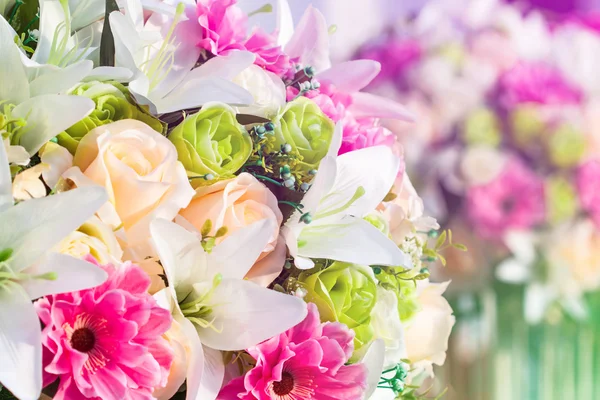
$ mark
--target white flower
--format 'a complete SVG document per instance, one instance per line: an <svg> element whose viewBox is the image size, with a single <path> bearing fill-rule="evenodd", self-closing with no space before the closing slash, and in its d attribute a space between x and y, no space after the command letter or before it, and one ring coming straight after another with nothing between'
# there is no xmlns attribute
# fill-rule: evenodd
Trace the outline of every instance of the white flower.
<svg viewBox="0 0 600 400"><path fill-rule="evenodd" d="M0 111L7 119L14 119L26 122L25 126L21 128L13 128L13 132L7 132L11 136L19 135L18 143L31 155L35 154L47 141L88 115L94 109L94 102L86 98L56 94L66 92L90 72L93 64L87 60L63 69L55 67L42 73L35 67L28 66L23 63L26 58L16 45L14 41L14 32L5 19L0 16L0 51L2 58L0 65ZM0 130L7 128L0 126ZM3 137L8 134L4 132Z"/></svg>
<svg viewBox="0 0 600 400"><path fill-rule="evenodd" d="M396 244L370 223L363 219L369 212L373 211L388 193L398 172L399 160L388 147L380 146L367 148L336 156L341 135L341 124L338 124L328 155L321 161L318 172L311 187L302 200L303 212L295 212L284 226L283 231L290 253L294 257L296 266L303 269L309 269L314 265L310 258L322 258L364 265L383 265L413 267L410 258L398 248ZM312 222L305 223L307 214Z"/></svg>
<svg viewBox="0 0 600 400"><path fill-rule="evenodd" d="M503 171L506 160L505 154L493 148L482 145L475 145L467 148L463 155L460 165L461 173L468 185L483 185L495 179Z"/></svg>
<svg viewBox="0 0 600 400"><path fill-rule="evenodd" d="M285 85L281 79L276 75L260 67L253 64L247 68L234 78L233 82L245 89L254 97L254 103L247 107L238 107L238 113L255 115L267 118L271 118L277 115L280 108L286 104L286 90Z"/></svg>
<svg viewBox="0 0 600 400"><path fill-rule="evenodd" d="M395 292L378 287L377 290L377 301L371 313L371 326L373 330L373 336L383 340L385 345L385 359L383 364L384 370L397 364L401 359L406 358L406 349L404 341L404 328L400 320L398 309L398 300Z"/></svg>
<svg viewBox="0 0 600 400"><path fill-rule="evenodd" d="M199 107L210 101L217 101L234 105L244 105L251 104L253 100L250 93L230 81L254 62L254 55L247 52L235 51L224 57L216 57L195 68L200 56L201 50L197 45L197 27L189 26L198 23L184 16L185 6L182 2L168 15L169 6L165 4L164 13L153 13L148 20L144 22L142 6L138 0L127 1L126 15L116 11L110 14L110 24L115 40L115 52L116 66L126 68L135 74L129 85L130 91L140 104L149 106L152 113L159 114ZM195 9L189 12L195 14Z"/></svg>
<svg viewBox="0 0 600 400"><path fill-rule="evenodd" d="M229 236L209 253L205 252L196 235L169 221L158 219L151 224L152 236L170 286L162 290L155 295L161 304L171 310L192 355L187 370L187 399L202 399L213 400L220 390L224 374L224 367L220 351L232 351L245 349L281 333L302 321L307 313L305 304L301 299L265 288L243 279L269 241L272 230L270 220L263 220L237 231ZM175 390L182 384L184 376L180 376L181 381L171 385ZM164 393L164 399L175 393Z"/></svg>
<svg viewBox="0 0 600 400"><path fill-rule="evenodd" d="M33 198L40 198L46 196L46 189L44 184L40 178L43 172L50 167L47 165L42 163L25 170L16 175L13 182L13 195L14 199L19 201L32 199Z"/></svg>
<svg viewBox="0 0 600 400"><path fill-rule="evenodd" d="M81 290L99 285L107 278L106 273L90 263L50 251L61 239L79 226L97 210L108 199L104 190L97 188L78 189L61 194L21 202L13 206L10 172L4 146L0 146L0 231L0 352L3 356L0 371L0 382L17 397L24 400L38 400L42 386L42 345L40 323L31 300L52 294Z"/></svg>

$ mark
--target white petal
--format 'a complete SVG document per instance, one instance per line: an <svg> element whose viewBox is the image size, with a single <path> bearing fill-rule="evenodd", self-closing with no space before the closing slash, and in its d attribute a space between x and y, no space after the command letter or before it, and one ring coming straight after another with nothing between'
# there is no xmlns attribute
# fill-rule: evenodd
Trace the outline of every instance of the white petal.
<svg viewBox="0 0 600 400"><path fill-rule="evenodd" d="M277 43L279 46L283 46L290 41L294 33L294 25L292 13L289 4L287 0L277 0L278 7L277 8L277 24L278 38Z"/></svg>
<svg viewBox="0 0 600 400"><path fill-rule="evenodd" d="M185 336L188 349L189 362L186 379L186 400L202 400L200 389L204 370L204 352L202 344L192 323L188 320L182 317L181 318L177 317L177 321L180 325L182 331Z"/></svg>
<svg viewBox="0 0 600 400"><path fill-rule="evenodd" d="M381 66L379 62L371 60L353 60L334 65L333 67L318 74L316 77L320 82L329 82L335 85L337 91L347 93L351 93L359 91L365 87L378 75L381 70Z"/></svg>
<svg viewBox="0 0 600 400"><path fill-rule="evenodd" d="M347 203L361 186L365 193L343 212L347 214L362 217L375 209L388 193L392 187L397 176L400 160L387 146L377 146L346 153L337 158L337 175L335 184L329 193L319 206L318 213L325 213Z"/></svg>
<svg viewBox="0 0 600 400"><path fill-rule="evenodd" d="M39 33L39 37L36 50L32 56L32 60L38 63L43 64L48 63L53 47L53 42L60 43L64 40L67 44L67 50L71 49L73 42L70 38L71 28L70 21L65 18L71 18L65 14L65 10L60 0L41 0L39 4L40 10ZM68 12L69 9L67 4L66 11Z"/></svg>
<svg viewBox="0 0 600 400"><path fill-rule="evenodd" d="M329 36L327 23L322 13L310 5L301 19L292 38L287 44L284 51L292 58L298 58L301 64L307 66L312 66L318 72L324 71L331 67L331 63L329 57Z"/></svg>
<svg viewBox="0 0 600 400"><path fill-rule="evenodd" d="M75 230L91 217L100 206L108 200L105 190L99 187L87 187L72 190L67 192L38 199L34 199L22 202L15 206L6 210L0 214L0 224L3 228L0 232L0 249L10 248L14 250L10 263L14 271L18 272L34 264L47 251L52 248L68 234Z"/></svg>
<svg viewBox="0 0 600 400"><path fill-rule="evenodd" d="M2 60L0 63L0 82L3 82L0 86L0 99L9 104L18 104L26 100L29 96L29 85L25 69L21 61L21 55L14 41L15 32L4 18L0 18L0 47L2 55Z"/></svg>
<svg viewBox="0 0 600 400"><path fill-rule="evenodd" d="M275 228L273 221L266 219L257 222L238 230L227 237L223 242L216 246L208 256L208 263L210 271L217 273L221 273L223 278L242 279L254 264L269 242Z"/></svg>
<svg viewBox="0 0 600 400"><path fill-rule="evenodd" d="M504 237L503 239L506 245L519 261L528 265L533 263L536 258L536 251L535 247L536 241L535 237L532 233L523 231L509 231Z"/></svg>
<svg viewBox="0 0 600 400"><path fill-rule="evenodd" d="M314 268L315 264L310 258L305 258L300 256L296 256L295 258L294 256L294 265L299 269L304 270L308 270Z"/></svg>
<svg viewBox="0 0 600 400"><path fill-rule="evenodd" d="M48 295L72 292L92 288L97 286L105 282L108 276L104 270L93 264L67 255L56 253L50 253L44 260L37 264L26 269L26 273L36 276L52 272L57 274L57 280L32 279L20 282L32 300Z"/></svg>
<svg viewBox="0 0 600 400"><path fill-rule="evenodd" d="M79 96L53 95L43 95L28 100L15 107L13 111L13 115L18 118L23 118L27 120L27 130L22 136L19 144L26 148L31 155L35 154L43 145L58 134L79 121L86 116L93 110L95 106L94 102L90 99Z"/></svg>
<svg viewBox="0 0 600 400"><path fill-rule="evenodd" d="M248 91L229 81L221 78L208 78L191 81L186 81L177 87L168 95L161 99L152 99L159 114L198 107L206 103L215 101L238 106L245 106L253 103L253 97Z"/></svg>
<svg viewBox="0 0 600 400"><path fill-rule="evenodd" d="M199 393L198 391L197 399L206 400L215 400L222 386L224 377L225 369L222 352L208 347L203 347L204 355L204 364Z"/></svg>
<svg viewBox="0 0 600 400"><path fill-rule="evenodd" d="M133 76L133 72L127 68L119 67L96 67L87 75L83 81L103 81L114 80L120 82L128 82Z"/></svg>
<svg viewBox="0 0 600 400"><path fill-rule="evenodd" d="M536 324L542 321L549 305L558 297L557 293L551 288L549 286L534 282L527 287L525 291L524 305L525 317L526 321L531 324Z"/></svg>
<svg viewBox="0 0 600 400"><path fill-rule="evenodd" d="M298 254L303 257L329 259L363 265L378 265L412 267L411 258L399 249L393 241L368 222L362 219L349 216L336 220L331 220L331 225L318 225L313 222L305 228L299 238Z"/></svg>
<svg viewBox="0 0 600 400"><path fill-rule="evenodd" d="M41 162L48 165L50 168L42 172L42 176L44 181L50 188L54 188L59 181L61 177L73 164L73 155L65 148L52 142L48 142L44 147L40 155Z"/></svg>
<svg viewBox="0 0 600 400"><path fill-rule="evenodd" d="M383 339L377 339L372 342L364 356L362 362L367 368L368 372L367 377L367 389L364 395L363 399L368 400L375 391L380 380L384 365L385 351L385 345Z"/></svg>
<svg viewBox="0 0 600 400"><path fill-rule="evenodd" d="M14 201L12 195L12 183L10 169L6 152L6 150L3 140L0 144L0 212L13 205Z"/></svg>
<svg viewBox="0 0 600 400"><path fill-rule="evenodd" d="M254 63L256 57L253 53L245 51L233 51L225 56L216 56L206 62L199 67L194 69L186 76L186 80L209 78L213 78L217 77L231 80Z"/></svg>
<svg viewBox="0 0 600 400"><path fill-rule="evenodd" d="M81 81L92 71L93 65L92 61L88 60L83 60L63 68L46 68L45 73L41 74L30 82L30 93L32 97L48 94L63 94Z"/></svg>
<svg viewBox="0 0 600 400"><path fill-rule="evenodd" d="M2 361L0 365L0 383L10 390L17 398L25 400L36 400L40 396L42 385L42 339L39 319L29 298L23 289L16 284L8 283L0 291L0 354L2 354Z"/></svg>
<svg viewBox="0 0 600 400"><path fill-rule="evenodd" d="M306 303L299 298L264 288L254 283L244 280L224 279L216 288L210 300L214 305L213 310L214 324L217 329L206 328L197 330L202 343L212 348L225 351L231 351L245 349L283 332L301 322L307 315Z"/></svg>
<svg viewBox="0 0 600 400"><path fill-rule="evenodd" d="M206 255L197 236L189 232L182 227L172 222L162 219L156 219L150 223L150 230L154 244L158 253L169 284L169 288L175 297L175 290L183 292L187 292L191 291L191 285L199 281L213 279L207 275L206 266Z"/></svg>
<svg viewBox="0 0 600 400"><path fill-rule="evenodd" d="M501 281L509 283L522 283L526 282L531 278L530 264L524 264L523 261L513 258L504 261L499 264L496 269L495 274L497 278Z"/></svg>

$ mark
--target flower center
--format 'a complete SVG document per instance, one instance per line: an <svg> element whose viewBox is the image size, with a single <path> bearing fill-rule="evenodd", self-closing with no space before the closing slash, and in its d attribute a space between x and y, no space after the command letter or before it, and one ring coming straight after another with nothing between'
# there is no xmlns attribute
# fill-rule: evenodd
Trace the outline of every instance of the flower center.
<svg viewBox="0 0 600 400"><path fill-rule="evenodd" d="M501 208L504 213L508 213L512 212L515 207L516 203L515 199L513 198L507 198L503 200L501 204Z"/></svg>
<svg viewBox="0 0 600 400"><path fill-rule="evenodd" d="M283 372L281 380L273 383L273 391L276 395L280 396L284 396L292 392L294 388L294 379L292 375L288 372Z"/></svg>
<svg viewBox="0 0 600 400"><path fill-rule="evenodd" d="M84 353L91 351L94 347L96 342L96 338L94 332L88 328L84 328L76 329L73 333L70 340L70 344L74 349Z"/></svg>

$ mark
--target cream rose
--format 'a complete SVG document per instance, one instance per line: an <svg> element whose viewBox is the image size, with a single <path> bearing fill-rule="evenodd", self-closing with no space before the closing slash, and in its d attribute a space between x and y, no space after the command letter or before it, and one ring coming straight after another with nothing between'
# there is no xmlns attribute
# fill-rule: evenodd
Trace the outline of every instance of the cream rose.
<svg viewBox="0 0 600 400"><path fill-rule="evenodd" d="M286 102L286 90L285 85L282 80L278 76L255 65L251 65L234 78L233 82L250 92L254 99L254 103L247 107L239 107L238 112L244 114L249 114L269 118L275 117L281 107L285 106Z"/></svg>
<svg viewBox="0 0 600 400"><path fill-rule="evenodd" d="M123 252L112 229L94 216L87 221L79 228L67 236L56 246L55 250L60 253L65 254L82 259L88 255L92 256L101 264L113 264L122 261Z"/></svg>
<svg viewBox="0 0 600 400"><path fill-rule="evenodd" d="M449 336L455 321L451 307L442 295L450 282L435 284L425 280L418 282L418 299L421 309L408 324L405 330L405 341L408 358L416 369L415 376L419 371L423 371L433 377L432 364L443 365L446 357Z"/></svg>
<svg viewBox="0 0 600 400"><path fill-rule="evenodd" d="M171 220L178 214L179 210L187 206L194 194L183 166L178 160L175 147L169 140L142 122L135 120L122 120L93 129L81 140L74 157L74 167L64 172L63 177L72 181L76 186L95 185L103 186L109 195L109 202L98 211L99 218L114 229L119 229L118 237L125 251L124 259L138 261L154 254L150 238L149 227L151 221L156 218Z"/></svg>
<svg viewBox="0 0 600 400"><path fill-rule="evenodd" d="M276 223L269 242L257 262L250 271L247 277L259 284L266 286L280 273L284 264L286 252L284 240L279 240L279 228L283 219L276 197L264 185L251 175L247 173L243 173L233 179L221 181L209 186L197 188L195 197L186 208L179 214L197 230L201 231L204 224L207 220L211 220L212 228L209 235L215 235L219 228L226 226L228 235L248 225L261 220L270 219Z"/></svg>

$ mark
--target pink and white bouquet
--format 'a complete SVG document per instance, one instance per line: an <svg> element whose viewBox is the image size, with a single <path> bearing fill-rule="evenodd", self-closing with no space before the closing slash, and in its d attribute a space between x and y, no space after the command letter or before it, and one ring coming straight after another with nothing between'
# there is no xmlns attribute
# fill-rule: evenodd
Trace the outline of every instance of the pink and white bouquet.
<svg viewBox="0 0 600 400"><path fill-rule="evenodd" d="M584 294L600 289L600 203L600 149L597 144L600 133L600 79L596 71L600 64L600 33L593 15L566 18L558 23L534 11L525 13L515 6L494 0L468 2L432 1L416 17L408 19L360 50L359 56L381 61L383 71L372 86L372 91L385 93L402 101L418 115L417 128L392 121L388 126L397 131L406 150L409 172L415 172L426 201L439 219L461 225L471 249L489 247L479 264L496 262L495 277L507 282L527 284L525 314L530 322L539 322L552 310L565 310L577 318L585 318L587 313Z"/></svg>
<svg viewBox="0 0 600 400"><path fill-rule="evenodd" d="M412 116L399 104L360 91L379 74L379 62L357 61L332 66L329 57L329 29L322 14L311 6L295 27L286 1L252 11L245 0L200 0L196 2L73 0L12 0L0 2L0 209L0 395L10 392L19 399L172 399L204 400L259 399L297 400L419 398L421 377L432 374L432 365L443 363L454 316L442 294L448 285L430 283L428 266L443 248L455 245L425 211L405 172L402 149L391 132L379 125L379 118L407 120ZM263 30L260 20L273 26Z"/></svg>

